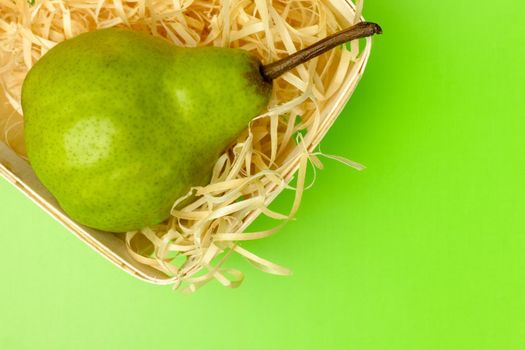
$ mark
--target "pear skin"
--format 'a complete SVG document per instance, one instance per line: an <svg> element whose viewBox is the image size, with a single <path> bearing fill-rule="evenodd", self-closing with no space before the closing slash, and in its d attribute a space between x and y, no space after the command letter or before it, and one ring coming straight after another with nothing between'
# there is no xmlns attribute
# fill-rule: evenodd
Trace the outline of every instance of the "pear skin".
<svg viewBox="0 0 525 350"><path fill-rule="evenodd" d="M215 161L224 150L268 104L272 84L261 76L259 61L243 50L210 47L202 48L182 48L146 34L119 29L106 29L79 35L56 46L37 62L23 84L22 103L25 121L25 140L30 162L39 179L55 197L65 212L76 221L89 227L112 232L125 232L160 223L168 218L172 204L194 186L207 184Z"/></svg>

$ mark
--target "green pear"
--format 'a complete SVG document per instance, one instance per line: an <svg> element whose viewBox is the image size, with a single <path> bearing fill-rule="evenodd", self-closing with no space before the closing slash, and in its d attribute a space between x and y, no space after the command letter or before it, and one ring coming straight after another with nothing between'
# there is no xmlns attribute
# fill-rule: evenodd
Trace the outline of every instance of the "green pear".
<svg viewBox="0 0 525 350"><path fill-rule="evenodd" d="M306 60L296 58L263 67L258 59L246 52L238 49L208 47L200 48L182 48L146 34L120 29L105 29L79 35L54 47L34 65L23 84L22 103L25 121L25 140L29 159L37 176L71 218L89 227L112 232L125 232L160 223L168 218L172 205L192 187L208 184L214 163L227 146L246 128L250 120L262 112L268 104L272 89L271 80ZM360 37L379 32L378 28L360 32Z"/></svg>

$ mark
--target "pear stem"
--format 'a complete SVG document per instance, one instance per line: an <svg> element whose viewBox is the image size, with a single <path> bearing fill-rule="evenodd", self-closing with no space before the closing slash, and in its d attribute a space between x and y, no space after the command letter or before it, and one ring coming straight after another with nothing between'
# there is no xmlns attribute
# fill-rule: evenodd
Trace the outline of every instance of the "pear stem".
<svg viewBox="0 0 525 350"><path fill-rule="evenodd" d="M369 22L361 22L353 26L330 36L308 47L278 61L262 66L260 70L263 77L269 82L280 76L286 72L340 45L353 40L374 35L375 34L382 34L382 28L377 24Z"/></svg>

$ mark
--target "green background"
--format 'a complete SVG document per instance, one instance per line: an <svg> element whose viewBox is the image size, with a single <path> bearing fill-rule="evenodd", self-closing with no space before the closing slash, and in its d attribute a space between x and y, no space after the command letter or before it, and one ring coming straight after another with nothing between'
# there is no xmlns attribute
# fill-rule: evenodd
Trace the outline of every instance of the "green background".
<svg viewBox="0 0 525 350"><path fill-rule="evenodd" d="M516 0L490 1L403 1L367 0L364 8L367 19L381 22L386 34L375 39L371 60L361 84L323 144L324 152L344 155L369 166L365 172L356 172L328 160L314 187L306 193L298 218L273 238L244 245L259 254L293 269L293 277L276 277L259 272L238 258L231 262L246 272L247 279L242 287L233 291L212 283L190 297L132 279L92 251L4 181L0 181L0 349L135 349L158 348L189 349L501 349L525 349L525 227L524 218L525 132L523 93L525 50L524 3ZM285 193L275 205L276 210L288 208L293 193ZM259 222L253 230L269 223Z"/></svg>

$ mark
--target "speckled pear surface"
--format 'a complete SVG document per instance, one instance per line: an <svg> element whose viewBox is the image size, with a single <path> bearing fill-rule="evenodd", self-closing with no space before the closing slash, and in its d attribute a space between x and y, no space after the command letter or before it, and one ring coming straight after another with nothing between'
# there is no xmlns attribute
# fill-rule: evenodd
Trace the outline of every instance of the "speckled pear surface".
<svg viewBox="0 0 525 350"><path fill-rule="evenodd" d="M30 162L40 180L56 198L63 209L79 223L98 229L114 232L124 232L159 223L168 218L171 206L193 186L207 184L214 163L223 150L246 128L250 120L261 112L268 102L271 86L260 77L258 60L241 50L214 48L181 48L145 34L117 29L106 29L77 36L54 47L32 68L23 86L22 101L25 123L25 139Z"/></svg>

